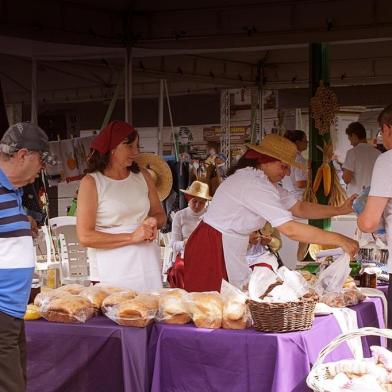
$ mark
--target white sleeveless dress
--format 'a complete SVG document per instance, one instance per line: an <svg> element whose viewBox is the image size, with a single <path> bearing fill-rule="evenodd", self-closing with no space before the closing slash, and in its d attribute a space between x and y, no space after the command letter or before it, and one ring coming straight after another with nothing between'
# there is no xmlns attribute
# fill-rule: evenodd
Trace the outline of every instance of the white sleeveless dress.
<svg viewBox="0 0 392 392"><path fill-rule="evenodd" d="M90 264L90 279L99 281L105 284L109 284L141 291L146 290L156 290L162 287L161 271L159 257L159 248L155 241L135 244L112 249L105 249L89 248L88 252ZM96 230L108 233L131 233L147 218L150 207L147 184L142 173L130 173L126 179L120 180L114 180L98 172L88 174L94 178L97 190L98 202L96 217Z"/></svg>

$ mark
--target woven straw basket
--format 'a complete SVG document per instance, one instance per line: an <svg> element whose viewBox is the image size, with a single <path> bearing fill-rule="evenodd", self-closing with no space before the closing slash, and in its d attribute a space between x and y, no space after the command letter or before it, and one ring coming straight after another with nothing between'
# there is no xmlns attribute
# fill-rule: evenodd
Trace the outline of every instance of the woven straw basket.
<svg viewBox="0 0 392 392"><path fill-rule="evenodd" d="M328 380L330 372L329 364L324 364L322 363L326 356L343 342L356 337L367 336L369 335L374 336L378 336L392 339L392 330L388 329L381 329L369 327L359 329L340 335L333 340L321 351L308 376L306 381L308 386L315 392L331 392L324 388L326 378Z"/></svg>
<svg viewBox="0 0 392 392"><path fill-rule="evenodd" d="M258 331L267 332L290 332L307 330L311 328L314 318L314 311L318 298L316 297L312 297L308 298L304 298L300 301L283 303L279 303L257 302L252 300L248 300L248 304L252 315L254 328Z"/></svg>

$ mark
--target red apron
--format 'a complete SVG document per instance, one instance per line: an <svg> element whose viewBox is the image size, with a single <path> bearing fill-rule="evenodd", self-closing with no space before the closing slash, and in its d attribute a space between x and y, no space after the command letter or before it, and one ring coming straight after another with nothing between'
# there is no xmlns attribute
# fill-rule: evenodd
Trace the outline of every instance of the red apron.
<svg viewBox="0 0 392 392"><path fill-rule="evenodd" d="M184 289L184 259L182 259L179 253L176 258L174 265L168 269L167 274L167 279L169 284L171 288L179 288Z"/></svg>
<svg viewBox="0 0 392 392"><path fill-rule="evenodd" d="M185 247L184 262L184 288L189 292L220 291L222 279L228 280L225 263L222 241L222 234L218 231L203 221L202 221L192 233L187 242Z"/></svg>

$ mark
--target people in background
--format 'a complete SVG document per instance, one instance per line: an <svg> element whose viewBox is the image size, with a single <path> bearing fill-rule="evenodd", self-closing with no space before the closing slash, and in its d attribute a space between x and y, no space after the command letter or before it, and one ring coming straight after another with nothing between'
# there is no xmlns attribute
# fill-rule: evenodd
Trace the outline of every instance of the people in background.
<svg viewBox="0 0 392 392"><path fill-rule="evenodd" d="M166 220L166 216L161 206L155 185L147 170L140 169L135 160L139 152L139 137L137 132L131 125L121 121L114 121L102 130L91 144L92 152L88 164L88 174L82 179L78 193L77 208L77 233L81 244L89 248L91 280L136 290L154 290L162 287L159 247L156 243L157 229L163 226Z"/></svg>
<svg viewBox="0 0 392 392"><path fill-rule="evenodd" d="M291 193L296 196L298 200L302 200L304 190L306 186L308 174L306 169L305 170L297 167L292 167L290 175L285 177L282 181L282 186ZM297 149L296 157L295 161L301 165L301 166L306 168L307 163L305 159L301 154L308 148L308 142L306 134L301 130L287 130L284 135L285 139L286 138L295 144Z"/></svg>
<svg viewBox="0 0 392 392"><path fill-rule="evenodd" d="M282 233L294 240L309 243L316 243L327 245L340 246L352 256L358 249L358 242L340 234L321 230L312 226L294 221L293 216L310 219L317 219L350 213L352 209L352 198L348 199L340 208L299 201L292 195L277 184L286 176L290 174L290 166L300 167L296 161L297 151L296 145L283 137L274 134L265 136L260 145L248 145L249 149L240 159L227 178L218 188L202 221L192 233L186 244L184 258L184 286L187 291L209 291L220 290L222 278L240 288L247 284L250 272L246 259L246 255L250 234L262 227L268 221Z"/></svg>
<svg viewBox="0 0 392 392"><path fill-rule="evenodd" d="M175 261L174 265L169 269L167 274L170 287L184 288L184 261L183 257L186 243L190 235L200 222L206 210L206 204L211 198L209 194L209 188L207 184L199 181L194 181L187 190L179 190L185 194L185 197L188 202L188 207L177 212L174 217L172 225L171 240L171 245L173 250Z"/></svg>
<svg viewBox="0 0 392 392"><path fill-rule="evenodd" d="M351 122L345 131L353 148L347 151L346 157L343 166L343 179L347 186L347 195L359 194L364 188L370 185L371 177L374 164L380 153L375 147L367 143L366 135L366 131L362 124L358 122Z"/></svg>
<svg viewBox="0 0 392 392"><path fill-rule="evenodd" d="M33 244L31 226L22 205L22 192L21 188L34 182L38 174L49 160L49 147L48 138L45 132L37 126L29 123L17 123L7 130L0 142L0 308L0 391L15 392L26 391L26 347L24 323L23 319L30 293L35 263L35 249Z"/></svg>
<svg viewBox="0 0 392 392"><path fill-rule="evenodd" d="M392 171L392 105L388 105L379 115L378 120L381 130L383 138L383 143L387 151L379 156L375 162L372 174L370 191L363 211L358 218L358 226L361 231L369 233L376 231L382 219L384 220L389 253L388 266L388 270L391 283L392 281L392 182L390 178ZM390 284L388 291L388 328L392 328L392 284Z"/></svg>

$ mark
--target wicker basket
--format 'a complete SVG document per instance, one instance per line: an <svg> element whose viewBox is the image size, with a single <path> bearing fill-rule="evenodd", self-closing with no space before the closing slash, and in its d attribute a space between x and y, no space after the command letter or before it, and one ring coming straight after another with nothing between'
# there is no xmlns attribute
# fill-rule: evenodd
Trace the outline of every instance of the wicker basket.
<svg viewBox="0 0 392 392"><path fill-rule="evenodd" d="M330 378L329 375L330 373L329 364L324 364L322 363L326 356L343 342L353 338L370 335L373 336L379 336L392 339L392 330L388 329L380 329L371 327L367 327L352 331L348 333L340 335L333 340L321 351L308 376L306 381L309 388L316 392L331 392L324 388L325 380Z"/></svg>
<svg viewBox="0 0 392 392"><path fill-rule="evenodd" d="M301 331L310 329L313 323L315 306L318 300L317 296L316 297L304 298L300 301L283 303L279 303L257 302L252 300L248 300L248 304L252 315L254 328L258 331L267 332L286 332Z"/></svg>

